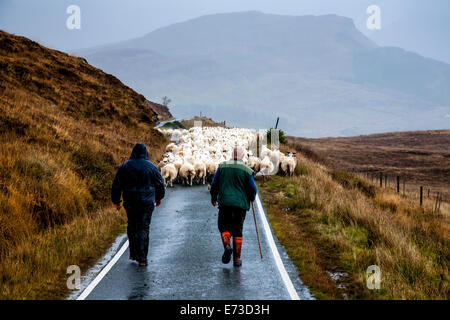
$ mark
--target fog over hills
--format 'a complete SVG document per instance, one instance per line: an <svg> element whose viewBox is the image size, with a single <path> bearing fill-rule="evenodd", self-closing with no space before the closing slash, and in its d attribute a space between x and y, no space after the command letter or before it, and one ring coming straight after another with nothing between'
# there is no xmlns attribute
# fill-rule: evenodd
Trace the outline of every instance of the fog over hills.
<svg viewBox="0 0 450 320"><path fill-rule="evenodd" d="M94 65L116 76L152 101L164 96L172 98L171 112L178 118L186 118L201 113L217 120L227 120L227 124L257 128L272 127L278 115L281 127L289 134L309 137L354 135L377 132L450 128L450 65L393 47L380 47L356 29L351 19L334 15L318 16L287 16L249 12L205 16L156 30L140 38L124 42L77 52Z"/></svg>

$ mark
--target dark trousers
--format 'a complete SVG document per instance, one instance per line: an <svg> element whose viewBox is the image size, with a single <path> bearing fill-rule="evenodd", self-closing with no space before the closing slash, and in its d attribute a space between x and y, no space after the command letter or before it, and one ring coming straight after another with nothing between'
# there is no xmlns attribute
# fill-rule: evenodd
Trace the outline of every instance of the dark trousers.
<svg viewBox="0 0 450 320"><path fill-rule="evenodd" d="M226 231L230 232L232 237L242 237L243 224L245 219L246 214L246 210L238 207L228 206L220 206L219 209L218 222L218 226L220 233L226 232Z"/></svg>
<svg viewBox="0 0 450 320"><path fill-rule="evenodd" d="M148 248L149 244L149 228L152 216L153 208L147 208L130 208L126 209L128 219L127 236L128 234L130 253L130 257L135 259L139 262L147 261Z"/></svg>

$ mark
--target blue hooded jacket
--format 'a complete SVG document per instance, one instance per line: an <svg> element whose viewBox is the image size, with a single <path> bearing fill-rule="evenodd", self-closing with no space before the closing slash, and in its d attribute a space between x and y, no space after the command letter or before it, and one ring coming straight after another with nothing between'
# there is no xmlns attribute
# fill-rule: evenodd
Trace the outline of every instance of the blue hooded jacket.
<svg viewBox="0 0 450 320"><path fill-rule="evenodd" d="M121 195L123 194L124 206L127 209L138 207L154 208L154 202L164 198L165 192L164 181L158 169L152 162L148 160L148 152L144 143L137 143L133 148L130 158L119 167L116 173L112 187L111 196L113 204L119 204Z"/></svg>

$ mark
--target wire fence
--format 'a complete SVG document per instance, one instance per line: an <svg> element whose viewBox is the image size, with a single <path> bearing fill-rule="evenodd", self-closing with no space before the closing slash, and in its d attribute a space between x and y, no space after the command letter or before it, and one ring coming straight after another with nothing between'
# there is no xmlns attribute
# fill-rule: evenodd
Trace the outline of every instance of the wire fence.
<svg viewBox="0 0 450 320"><path fill-rule="evenodd" d="M431 187L426 186L415 183L408 183L406 177L399 175L390 175L381 171L373 172L352 170L352 172L357 174L372 184L381 188L390 189L403 197L415 198L420 206L423 206L425 200L432 201L432 209L433 213L440 213L442 203L450 203L450 200L446 194L440 190L436 190Z"/></svg>

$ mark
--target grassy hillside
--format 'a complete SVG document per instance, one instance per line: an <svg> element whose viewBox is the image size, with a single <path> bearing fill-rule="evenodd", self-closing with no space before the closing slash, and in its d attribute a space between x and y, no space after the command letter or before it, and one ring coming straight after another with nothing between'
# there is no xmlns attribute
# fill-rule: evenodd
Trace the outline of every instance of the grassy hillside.
<svg viewBox="0 0 450 320"><path fill-rule="evenodd" d="M450 208L448 203L443 203L439 213L433 211L433 200L425 199L424 206L420 207L416 198L398 196L393 189L378 188L357 174L331 169L313 160L310 153L306 158L304 149L297 152L298 164L295 176L291 178L278 176L273 176L266 181L259 180L258 184L271 222L276 235L298 268L299 274L304 283L310 287L313 294L320 299L449 299L450 225ZM380 290L369 290L366 286L366 269L371 265L379 265L382 274Z"/></svg>
<svg viewBox="0 0 450 320"><path fill-rule="evenodd" d="M146 143L154 161L161 156L166 140L153 126L158 116L151 108L145 98L122 84L118 79L91 66L82 59L49 49L27 39L0 31L0 259L0 299L60 298L66 295L66 268L73 264L80 266L83 272L108 247L116 234L121 231L126 220L124 214L110 209L109 197L110 189L115 170L120 163L128 158L132 147L138 141Z"/></svg>

